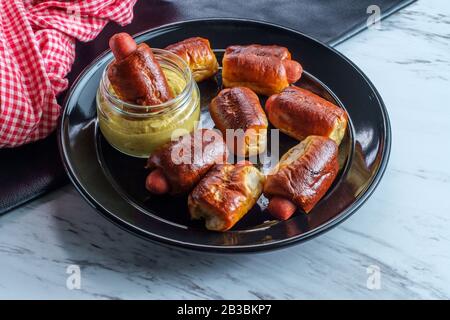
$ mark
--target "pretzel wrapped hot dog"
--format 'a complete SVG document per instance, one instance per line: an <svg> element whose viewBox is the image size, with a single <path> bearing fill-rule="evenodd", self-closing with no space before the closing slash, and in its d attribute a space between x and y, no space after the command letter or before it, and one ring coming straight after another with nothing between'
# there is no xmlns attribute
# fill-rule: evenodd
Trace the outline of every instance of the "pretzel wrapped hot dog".
<svg viewBox="0 0 450 320"><path fill-rule="evenodd" d="M337 106L315 94L305 89L294 86L290 86L278 94L272 95L266 102L265 108L270 122L277 128L284 133L296 139L301 140L310 135L320 135L329 137L339 144L344 137L347 125L347 115L345 111Z"/></svg>
<svg viewBox="0 0 450 320"><path fill-rule="evenodd" d="M242 156L249 156L258 154L262 152L266 149L268 121L259 101L258 97L251 89L243 87L237 87L229 89L224 89L210 102L209 109L212 118L216 126L226 138L227 145L234 150L235 154ZM232 131L227 133L227 129L232 129Z"/></svg>
<svg viewBox="0 0 450 320"><path fill-rule="evenodd" d="M264 189L264 195L270 199L268 208L270 213L279 219L284 220L288 218L293 214L297 207L301 208L304 212L308 213L326 193L336 177L339 169L338 156L338 148L335 142L327 137L317 136L309 136L303 141L289 150L280 160L278 164L267 177Z"/></svg>
<svg viewBox="0 0 450 320"><path fill-rule="evenodd" d="M200 82L213 76L217 73L219 66L215 55L210 46L209 40L199 37L192 37L166 47L165 49L176 54L186 61L193 74L195 81Z"/></svg>
<svg viewBox="0 0 450 320"><path fill-rule="evenodd" d="M132 37L125 33L120 33L113 36L110 40L110 46L113 52L115 59L110 65L107 71L108 78L115 93L120 99L133 104L149 106L159 104L170 100L173 96L164 74L151 49L147 44L143 43L137 45Z"/></svg>
<svg viewBox="0 0 450 320"><path fill-rule="evenodd" d="M163 193L178 194L189 192L195 186L211 167L218 163L223 163L227 161L228 151L220 133L214 130L204 129L199 129L189 134L179 137L177 140L167 143L151 154L148 160L147 167L151 171L146 180L146 188L151 192L155 194L165 194Z"/></svg>
<svg viewBox="0 0 450 320"><path fill-rule="evenodd" d="M191 216L194 219L204 218L206 223L206 228L210 230L219 231L226 231L233 227L255 204L262 192L264 177L252 164L245 163L234 165L230 164L218 165L212 168L193 190L188 199L188 205Z"/></svg>
<svg viewBox="0 0 450 320"><path fill-rule="evenodd" d="M226 49L222 64L222 76L224 87L232 87L241 86L250 88L258 94L269 95L280 92L290 84L299 80L303 70L301 64L291 59L291 55L287 48L273 45L267 46L253 44L246 46L231 46Z"/></svg>

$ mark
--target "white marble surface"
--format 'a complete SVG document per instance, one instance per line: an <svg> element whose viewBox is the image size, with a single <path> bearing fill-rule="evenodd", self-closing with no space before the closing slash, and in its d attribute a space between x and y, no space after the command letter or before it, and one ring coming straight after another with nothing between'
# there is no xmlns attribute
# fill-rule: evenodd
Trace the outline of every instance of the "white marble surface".
<svg viewBox="0 0 450 320"><path fill-rule="evenodd" d="M229 256L219 256L184 252L155 245L128 234L96 214L77 193L73 187L69 186L22 207L0 218L0 298L139 298L167 299L206 298L357 298L450 298L450 26L450 2L445 0L428 0L419 2L383 21L381 30L369 30L340 45L338 49L359 65L379 89L389 110L393 129L393 143L391 160L384 178L373 196L355 215L335 229L305 244L266 254ZM66 286L66 269L71 263L81 266L81 290L69 290ZM381 289L368 290L366 268L375 264L381 269Z"/></svg>

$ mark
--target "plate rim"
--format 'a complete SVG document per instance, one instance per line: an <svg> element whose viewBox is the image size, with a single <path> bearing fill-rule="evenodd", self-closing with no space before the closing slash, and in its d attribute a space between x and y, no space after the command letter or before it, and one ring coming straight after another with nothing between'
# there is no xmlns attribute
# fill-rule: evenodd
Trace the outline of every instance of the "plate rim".
<svg viewBox="0 0 450 320"><path fill-rule="evenodd" d="M228 17L220 18L209 18L191 19L174 22L147 29L133 35L133 38L138 38L148 33L185 24L201 22L223 22L227 23L238 22L273 27L294 33L313 41L331 51L350 65L361 77L372 91L380 108L383 121L384 141L381 152L381 161L377 171L361 196L347 208L342 211L335 217L316 228L296 236L272 242L247 245L234 245L226 246L190 243L167 238L154 233L145 231L116 217L94 199L78 180L68 158L63 136L64 132L63 128L65 119L67 115L66 108L77 86L84 76L90 70L112 50L108 49L102 52L78 74L65 97L61 114L58 122L57 133L58 147L64 168L70 180L82 197L101 215L121 228L139 237L162 245L196 251L219 253L246 253L268 251L283 248L310 240L332 229L343 222L360 209L363 204L371 197L384 175L390 158L392 141L392 130L388 111L380 94L371 81L358 66L343 54L331 46L300 31L278 24L260 20Z"/></svg>

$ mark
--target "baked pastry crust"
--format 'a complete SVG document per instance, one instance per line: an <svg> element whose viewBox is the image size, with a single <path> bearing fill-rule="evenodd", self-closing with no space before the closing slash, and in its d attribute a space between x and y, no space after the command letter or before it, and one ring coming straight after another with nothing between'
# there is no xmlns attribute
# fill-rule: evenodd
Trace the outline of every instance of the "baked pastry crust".
<svg viewBox="0 0 450 320"><path fill-rule="evenodd" d="M257 168L250 164L225 164L214 166L192 191L188 199L188 205L190 213L192 219L196 219L205 218L206 229L217 231L226 231L233 227L255 204L260 196L262 191L264 180L264 175Z"/></svg>
<svg viewBox="0 0 450 320"><path fill-rule="evenodd" d="M345 135L348 119L347 113L342 109L332 103L305 89L294 86L290 86L278 94L272 95L266 102L265 107L270 123L284 133L298 140L302 140L311 135L319 135L326 136L332 139L339 145Z"/></svg>
<svg viewBox="0 0 450 320"><path fill-rule="evenodd" d="M193 74L195 81L199 82L212 77L216 74L219 68L219 65L216 57L210 46L209 40L201 37L192 37L168 46L165 49L178 55L187 63Z"/></svg>
<svg viewBox="0 0 450 320"><path fill-rule="evenodd" d="M223 89L211 102L209 106L210 114L216 126L222 133L230 150L233 150L235 154L242 156L250 156L258 154L265 151L267 142L267 133L268 121L259 101L258 97L251 89L243 87L234 87L236 88ZM231 129L227 134L227 129Z"/></svg>
<svg viewBox="0 0 450 320"><path fill-rule="evenodd" d="M267 177L264 187L264 195L269 198L279 196L290 200L307 213L312 209L325 194L335 179L339 170L338 155L338 148L335 142L327 137L319 136L309 136L303 141L289 150L280 160L278 164Z"/></svg>
<svg viewBox="0 0 450 320"><path fill-rule="evenodd" d="M150 155L147 164L148 169L152 170L160 168L169 182L171 194L179 194L188 192L195 186L211 167L218 163L225 163L228 156L228 151L220 132L208 129L198 129L190 134L182 136L177 139L162 146Z"/></svg>

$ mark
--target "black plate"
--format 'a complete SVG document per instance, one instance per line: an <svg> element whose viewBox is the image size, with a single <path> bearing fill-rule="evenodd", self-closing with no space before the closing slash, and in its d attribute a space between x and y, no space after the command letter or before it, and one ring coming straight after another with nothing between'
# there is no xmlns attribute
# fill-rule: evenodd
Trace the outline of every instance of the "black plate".
<svg viewBox="0 0 450 320"><path fill-rule="evenodd" d="M209 39L220 61L223 49L232 44L276 44L288 47L294 59L301 62L305 70L304 75L297 85L311 90L346 109L352 122L340 147L340 174L326 195L308 215L298 213L286 222L273 221L264 209L266 200L262 197L258 203L231 231L220 233L205 230L201 222L191 221L187 211L186 198L152 197L145 191L144 182L146 174L145 159L132 158L117 151L106 142L97 127L96 120L95 95L103 69L112 56L108 51L98 58L80 75L67 96L58 134L61 153L70 178L82 195L106 217L129 231L149 239L186 248L218 252L245 252L267 250L307 240L335 226L356 211L372 193L382 176L388 160L390 148L390 127L387 112L380 96L366 76L351 62L332 48L296 31L279 26L261 22L235 19L209 19L183 22L167 25L141 33L135 38L139 42L148 42L151 46L161 48L190 36L201 36ZM204 126L211 127L212 123L207 112L207 105L212 97L220 90L220 75L214 80L200 83L202 102L202 121ZM281 154L298 142L280 133Z"/></svg>

